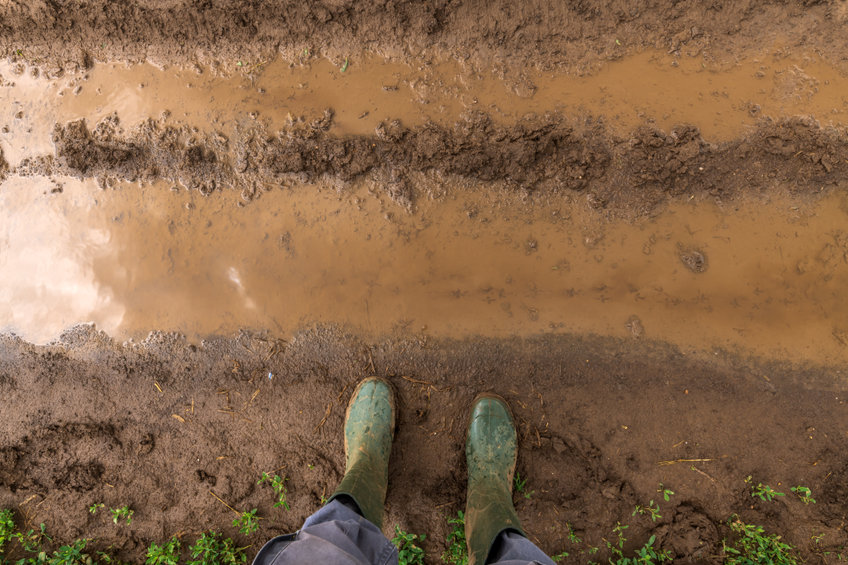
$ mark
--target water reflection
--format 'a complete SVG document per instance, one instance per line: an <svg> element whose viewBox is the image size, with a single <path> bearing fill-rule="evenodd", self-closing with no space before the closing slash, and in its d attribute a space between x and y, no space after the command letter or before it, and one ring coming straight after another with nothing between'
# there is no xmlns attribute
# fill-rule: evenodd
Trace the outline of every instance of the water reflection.
<svg viewBox="0 0 848 565"><path fill-rule="evenodd" d="M0 230L0 327L21 333L28 338L37 342L49 341L67 327L76 323L95 320L102 329L114 332L120 327L126 310L108 286L104 286L95 273L95 264L114 261L115 250L111 248L111 234L99 215L96 198L97 190L94 181L62 180L63 193L51 193L57 186L47 179L11 178L0 187L0 208L4 215Z"/></svg>

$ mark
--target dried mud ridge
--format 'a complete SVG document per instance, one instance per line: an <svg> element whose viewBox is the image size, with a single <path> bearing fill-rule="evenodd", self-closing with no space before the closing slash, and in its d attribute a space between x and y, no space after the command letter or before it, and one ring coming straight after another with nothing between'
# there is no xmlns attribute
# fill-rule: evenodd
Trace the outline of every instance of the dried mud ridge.
<svg viewBox="0 0 848 565"><path fill-rule="evenodd" d="M315 1L311 2L239 0L228 2L185 2L177 0L73 0L61 2L29 2L14 0L0 4L0 53L41 65L49 76L90 67L94 60L151 61L178 64L227 60L268 61L280 53L295 61L307 48L311 56L328 56L339 60L366 49L401 59L417 60L449 55L490 68L493 62L519 70L526 66L580 70L649 47L689 56L704 54L720 58L747 49L758 49L780 37L789 38L787 48L802 43L843 65L848 39L843 32L848 12L840 2L823 0L792 0L775 2L687 1L624 2L605 0L518 5L508 0L481 3L468 0L393 0L374 2Z"/></svg>
<svg viewBox="0 0 848 565"><path fill-rule="evenodd" d="M277 133L255 123L241 127L231 140L219 133L206 134L187 126L149 119L130 131L123 131L115 114L91 127L83 120L55 126L56 155L24 160L15 172L22 174L61 174L98 178L104 188L117 179L148 181L163 179L209 194L218 189L238 189L246 201L289 181L310 182L322 177L346 182L365 177L372 178L403 206L412 206L421 175L499 183L524 190L585 191L593 207L647 211L670 196L700 193L723 197L789 185L794 192L820 193L822 187L840 185L848 175L848 134L844 128L822 127L811 118L793 118L777 122L764 120L744 138L722 143L708 143L693 126L679 126L668 133L642 126L627 139L616 138L591 119L577 127L558 114L527 119L512 127L497 125L484 113L469 114L449 129L432 123L408 129L396 121L379 125L374 135L342 137L331 134L332 114L329 110L317 120L298 119Z"/></svg>
<svg viewBox="0 0 848 565"><path fill-rule="evenodd" d="M2 148L0 148L0 183L7 177L9 171L9 167L8 163L5 159L4 154Z"/></svg>
<svg viewBox="0 0 848 565"><path fill-rule="evenodd" d="M514 409L520 434L519 470L532 496L515 495L518 513L526 529L549 555L568 549L574 563L582 562L578 550L602 544L618 520L629 525L626 537L639 546L652 536L680 562L718 563L731 514L785 536L805 558L814 558L808 536L825 532L821 552L846 544L848 468L845 464L844 407L833 396L843 397L845 384L823 369L761 364L721 354L704 363L650 342L564 336L511 340L435 340L424 337L369 342L327 326L306 330L287 342L262 334L243 333L231 338L213 338L196 347L177 335L155 333L143 342L120 345L88 326L79 326L48 346L34 346L14 337L0 335L0 393L4 400L4 416L0 421L0 507L17 508L16 521L44 522L58 544L83 536L97 540L93 545L125 561L141 563L147 546L182 530L186 547L205 529L224 531L252 553L270 536L296 529L336 485L344 469L342 433L344 409L357 380L374 373L390 378L399 392L399 425L393 450L385 524L428 535L424 545L434 564L444 548L446 518L464 507L465 480L463 445L468 408L475 395L486 388L505 395ZM290 512L273 508L273 493L255 483L261 472L277 469L288 477ZM210 492L238 509L259 508L260 532L244 537L231 528L232 514ZM743 480L749 474L766 483L786 485L787 496L769 504L752 498ZM116 528L106 516L92 516L86 508L97 501L113 507L128 505L136 512L131 526ZM819 503L807 506L790 495L789 484L809 486ZM661 519L631 516L634 506L659 501ZM677 493L667 503L655 492L660 481ZM697 459L698 473L689 464L658 465L658 460ZM569 546L566 523L586 542L580 546Z"/></svg>

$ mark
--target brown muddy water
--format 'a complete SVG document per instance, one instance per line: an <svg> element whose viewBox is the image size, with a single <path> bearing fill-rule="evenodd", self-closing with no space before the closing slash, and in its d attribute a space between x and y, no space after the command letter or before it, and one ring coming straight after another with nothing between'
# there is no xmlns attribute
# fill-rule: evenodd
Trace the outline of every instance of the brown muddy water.
<svg viewBox="0 0 848 565"><path fill-rule="evenodd" d="M282 61L250 62L216 73L209 69L157 68L152 65L98 64L85 75L51 80L25 66L0 62L0 128L6 159L14 166L26 155L52 152L50 136L54 123L86 118L92 123L115 111L127 127L167 111L174 119L205 130L215 129L228 135L239 120L265 120L271 128L280 127L292 116L314 116L331 107L335 113L332 134L370 134L381 121L397 119L409 127L429 120L449 125L467 110L482 110L504 123L511 123L528 114L561 111L568 115L600 115L615 131L626 136L639 124L651 123L665 130L682 123L697 125L707 140L718 141L734 138L763 117L811 115L823 124L848 125L848 79L816 56L770 48L759 57L741 61L717 63L695 58L677 58L652 50L610 63L591 76L574 76L527 71L524 75L502 77L493 72L480 73L453 61L424 63L417 67L387 61L373 56L350 60L345 70L325 59L306 57L300 65Z"/></svg>
<svg viewBox="0 0 848 565"><path fill-rule="evenodd" d="M848 305L842 296L848 282L848 199L836 195L800 209L792 200L751 200L728 209L709 202L680 202L652 220L609 223L584 204L549 198L528 205L511 194L448 189L409 215L362 186L346 192L305 187L265 194L260 205L237 207L234 194L211 198L162 186L125 185L113 191L101 191L92 183L60 178L61 194L48 179L14 179L4 183L0 203L11 220L4 223L0 260L0 322L34 341L46 341L74 322L91 321L117 338L142 337L151 329L184 331L194 338L245 327L268 328L285 336L307 323L338 322L373 335L400 330L427 336L518 336L549 332L584 332L665 340L690 351L723 348L787 359L839 363L846 361Z"/></svg>
<svg viewBox="0 0 848 565"><path fill-rule="evenodd" d="M613 223L573 196L523 198L498 191L442 186L408 214L364 183L340 191L306 185L272 192L247 207L236 206L236 195L172 191L169 185L119 184L115 190L100 191L93 180L11 176L0 187L0 327L42 343L74 323L90 321L117 338L141 338L153 329L181 331L194 338L250 326L289 335L307 323L332 322L373 334L399 330L437 336L518 336L549 332L584 332L668 341L692 352L723 348L783 359L835 363L848 361L848 304L840 296L848 281L848 202L837 194L815 203L761 196L729 206L683 198L655 218ZM175 119L204 129L231 130L239 120L266 120L275 127L291 116L335 109L334 134L371 133L380 121L397 118L409 126L429 120L450 123L466 110L479 108L508 123L530 112L558 111L598 115L623 134L646 121L664 128L681 123L696 124L709 139L731 139L763 116L811 115L825 123L848 124L848 79L815 57L769 49L756 59L719 65L647 52L611 63L592 76L576 77L529 72L518 79L478 73L451 62L426 63L417 68L372 58L352 59L346 68L304 55L305 64L244 62L228 76L200 69L161 69L148 65L97 64L87 75L49 80L26 68L1 63L0 141L8 163L52 151L52 124L84 117L92 122L115 111L126 126L167 111Z"/></svg>

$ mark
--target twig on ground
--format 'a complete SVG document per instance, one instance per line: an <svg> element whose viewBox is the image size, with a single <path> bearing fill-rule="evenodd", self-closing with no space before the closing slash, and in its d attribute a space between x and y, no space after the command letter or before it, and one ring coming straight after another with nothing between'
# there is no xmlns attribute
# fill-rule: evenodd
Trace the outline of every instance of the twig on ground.
<svg viewBox="0 0 848 565"><path fill-rule="evenodd" d="M210 490L209 489L209 493L225 506L239 516L241 516L241 513L239 512L227 503L220 497L212 491Z"/></svg>

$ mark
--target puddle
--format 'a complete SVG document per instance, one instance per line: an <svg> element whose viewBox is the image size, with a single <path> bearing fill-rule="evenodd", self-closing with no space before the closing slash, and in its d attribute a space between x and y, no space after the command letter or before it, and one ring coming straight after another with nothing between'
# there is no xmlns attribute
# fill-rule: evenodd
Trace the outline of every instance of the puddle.
<svg viewBox="0 0 848 565"><path fill-rule="evenodd" d="M0 188L3 209L12 220L0 227L0 324L38 342L49 340L71 323L89 320L118 339L143 337L152 329L184 331L193 339L244 327L267 328L286 337L303 325L318 322L342 323L372 335L395 330L433 336L519 336L550 332L585 332L666 340L689 350L736 349L782 359L843 363L848 359L848 307L841 294L848 283L848 203L845 196L833 196L806 210L789 201L751 201L727 211L709 203L676 203L657 218L633 223L608 223L582 204L550 199L529 207L514 196L464 192L421 203L419 212L408 216L363 188L343 194L310 186L264 194L261 204L238 208L233 194L207 199L194 192L173 192L162 186L122 185L118 190L102 192L86 182L64 179L61 194L47 179L12 179Z"/></svg>
<svg viewBox="0 0 848 565"><path fill-rule="evenodd" d="M183 331L194 338L244 327L269 328L283 336L313 322L344 323L373 334L396 330L451 337L528 335L546 332L582 332L663 339L689 349L735 348L777 358L831 362L848 361L848 308L839 293L847 284L848 238L845 197L833 197L807 210L790 201L746 202L729 211L708 203L679 203L654 220L613 224L565 198L527 204L511 195L446 189L447 196L418 203L416 214L408 216L363 186L342 194L308 185L262 195L261 205L236 208L236 195L173 192L165 185L119 184L117 190L99 191L92 181L12 177L0 186L0 327L11 328L37 343L52 339L68 326L88 319L117 338L141 338L152 329ZM676 123L696 123L713 140L734 137L760 117L810 114L827 123L848 124L848 80L815 57L770 53L720 69L648 52L611 63L590 77L532 74L517 82L472 73L456 63L422 64L419 69L374 58L352 59L345 72L322 58L302 66L276 61L263 65L252 79L150 65L98 64L87 76L48 80L1 63L0 143L9 162L52 151L52 124L82 117L94 121L116 110L127 126L169 110L174 118L201 128L232 129L238 120L263 119L280 126L290 114L314 114L332 106L339 135L370 133L381 120L398 118L411 126L429 119L448 123L470 107L489 111L499 120L512 121L529 112L588 110L624 133L649 119L665 129Z"/></svg>
<svg viewBox="0 0 848 565"><path fill-rule="evenodd" d="M160 69L149 64L128 66L121 63L98 64L84 77L67 77L57 80L33 77L27 68L19 75L9 62L0 63L4 86L0 88L0 126L9 129L0 135L7 158L14 165L25 156L52 152L50 133L54 124L84 117L93 122L115 111L127 127L168 110L174 119L204 129L213 128L230 134L237 120L264 119L273 128L282 126L290 115L316 115L331 107L335 112L334 134L371 134L380 121L398 119L410 126L430 120L449 125L466 110L483 110L500 122L511 123L527 114L559 110L571 115L587 112L600 117L622 136L647 120L666 130L680 123L696 124L708 140L732 139L763 116L811 115L827 124L848 125L848 78L813 55L784 55L780 49L771 49L758 58L719 67L696 58L675 59L659 52L646 52L609 63L594 75L581 77L528 71L524 77L502 79L491 73L477 74L454 62L424 64L416 68L370 56L352 59L345 71L323 58L313 59L307 64L293 65L280 60L264 63L243 63L254 71L251 79L238 72L228 78L184 68Z"/></svg>

